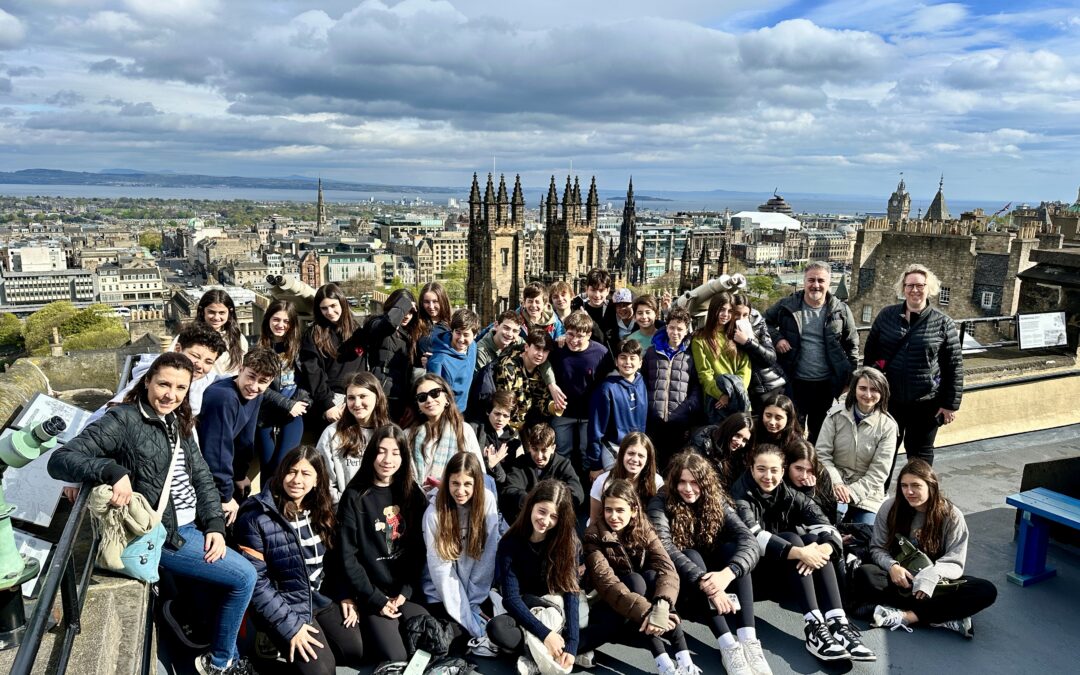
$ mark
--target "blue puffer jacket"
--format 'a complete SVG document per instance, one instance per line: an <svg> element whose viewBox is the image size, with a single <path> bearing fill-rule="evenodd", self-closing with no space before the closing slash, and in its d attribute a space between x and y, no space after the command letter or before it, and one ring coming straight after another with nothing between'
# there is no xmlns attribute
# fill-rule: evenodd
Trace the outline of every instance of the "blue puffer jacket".
<svg viewBox="0 0 1080 675"><path fill-rule="evenodd" d="M268 494L260 493L245 501L240 509L235 528L238 548L254 567L258 576L251 602L260 619L284 642L288 642L304 624L312 622L313 608L313 595L299 538Z"/></svg>

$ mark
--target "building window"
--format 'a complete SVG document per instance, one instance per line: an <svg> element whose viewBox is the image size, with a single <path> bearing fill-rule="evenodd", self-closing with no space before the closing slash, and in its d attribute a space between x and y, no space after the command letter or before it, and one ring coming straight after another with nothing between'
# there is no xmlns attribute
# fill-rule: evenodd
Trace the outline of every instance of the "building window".
<svg viewBox="0 0 1080 675"><path fill-rule="evenodd" d="M995 295L993 292L984 291L981 295L981 307L984 309L989 310L993 308Z"/></svg>
<svg viewBox="0 0 1080 675"><path fill-rule="evenodd" d="M873 312L872 306L868 305L863 305L862 311L861 320L863 324L868 324L872 322Z"/></svg>
<svg viewBox="0 0 1080 675"><path fill-rule="evenodd" d="M950 288L944 286L940 288L939 297L939 304L944 306L949 304L950 298Z"/></svg>

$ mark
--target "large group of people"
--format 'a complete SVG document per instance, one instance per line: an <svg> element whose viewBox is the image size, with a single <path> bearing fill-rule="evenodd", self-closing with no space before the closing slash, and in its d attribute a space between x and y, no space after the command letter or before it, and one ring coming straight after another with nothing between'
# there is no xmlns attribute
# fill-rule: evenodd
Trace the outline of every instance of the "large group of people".
<svg viewBox="0 0 1080 675"><path fill-rule="evenodd" d="M123 509L137 491L153 504L167 491L161 567L186 588L163 606L164 619L188 646L199 649L195 668L204 675L252 673L252 658L278 655L299 673L333 673L336 666L407 661L406 625L425 615L446 627L451 652L472 657L516 658L519 673L552 673L592 667L597 647L618 641L647 647L662 675L698 674L681 626L686 619L708 624L728 675L771 673L755 627L754 600L787 600L803 614L806 648L820 660L875 660L848 614L894 630L927 623L973 636L971 616L994 602L994 586L964 573L968 533L962 513L946 499L932 467L935 430L952 421L960 406L963 376L956 326L929 302L939 289L936 277L922 265L908 266L897 285L905 301L880 311L861 354L851 311L829 292L829 266L814 262L806 268L804 289L759 312L737 284L711 298L702 324L670 299L615 288L606 270L592 270L576 298L568 284L527 284L517 310L504 311L487 327L470 308L453 309L440 283L390 293L380 313L360 321L335 283L318 288L306 330L289 300L271 302L251 348L237 327L235 305L224 291L208 291L168 352L137 365L130 384L48 462L53 477L80 485L112 485L112 505ZM912 546L928 556L930 564L912 572L904 563ZM908 459L889 495L899 442Z"/></svg>

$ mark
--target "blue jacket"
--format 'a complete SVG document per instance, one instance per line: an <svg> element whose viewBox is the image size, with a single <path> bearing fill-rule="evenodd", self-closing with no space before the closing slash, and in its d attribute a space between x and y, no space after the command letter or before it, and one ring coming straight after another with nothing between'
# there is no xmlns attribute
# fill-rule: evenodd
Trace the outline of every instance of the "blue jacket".
<svg viewBox="0 0 1080 675"><path fill-rule="evenodd" d="M459 411L464 412L467 406L469 393L474 375L477 353L477 347L475 341L471 343L465 355L451 347L452 331L446 331L434 337L431 343L432 354L429 358L427 364L427 371L440 376L451 385Z"/></svg>
<svg viewBox="0 0 1080 675"><path fill-rule="evenodd" d="M589 440L585 468L590 470L602 468L601 461L602 448L604 443L617 446L625 435L632 431L645 431L647 418L648 404L647 392L644 379L640 372L635 374L634 381L630 382L617 372L609 375L593 394L589 427Z"/></svg>
<svg viewBox="0 0 1080 675"><path fill-rule="evenodd" d="M235 384L236 377L216 380L205 392L197 424L199 444L203 455L212 473L223 503L233 498L234 486L234 459L238 456L246 474L246 460L254 446L255 435L263 393L251 400L243 400Z"/></svg>
<svg viewBox="0 0 1080 675"><path fill-rule="evenodd" d="M305 623L312 623L314 596L326 600L312 591L299 538L268 494L260 493L245 501L239 512L235 530L238 548L256 570L257 578L250 604L265 623L283 642L288 642Z"/></svg>

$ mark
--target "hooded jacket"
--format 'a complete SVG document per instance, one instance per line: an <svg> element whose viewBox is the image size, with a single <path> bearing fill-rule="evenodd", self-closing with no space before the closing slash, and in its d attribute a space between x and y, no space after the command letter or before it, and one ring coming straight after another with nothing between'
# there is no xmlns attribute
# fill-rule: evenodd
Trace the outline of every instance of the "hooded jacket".
<svg viewBox="0 0 1080 675"><path fill-rule="evenodd" d="M843 551L839 533L810 497L787 486L782 480L770 494L765 492L756 484L748 469L734 484L731 493L740 515L756 539L762 556L777 560L785 560L793 544L777 535L784 532L808 533L820 536L828 536L835 552Z"/></svg>
<svg viewBox="0 0 1080 675"><path fill-rule="evenodd" d="M834 485L845 484L851 493L851 504L867 511L877 512L885 498L885 486L896 452L897 424L888 413L876 410L856 424L853 410L840 403L833 407L826 416L817 440L816 447L820 461L828 471Z"/></svg>
<svg viewBox="0 0 1080 675"><path fill-rule="evenodd" d="M603 443L608 443L617 446L625 435L632 431L646 431L648 405L648 396L644 379L640 372L635 374L632 382L627 380L616 371L608 376L593 395L588 433L589 441L585 461L585 469L600 469Z"/></svg>
<svg viewBox="0 0 1080 675"><path fill-rule="evenodd" d="M825 311L824 322L825 326L824 347L830 371L829 381L835 397L848 385L852 373L859 363L859 339L853 315L849 307L827 291L824 307ZM800 354L802 327L800 311L803 305L804 291L799 291L779 301L766 311L764 317L774 344L781 339L787 340L791 346L790 351L779 355L778 359L789 379L793 379Z"/></svg>
<svg viewBox="0 0 1080 675"><path fill-rule="evenodd" d="M406 328L401 325L404 318L412 309L412 301L403 293L395 305L387 308L383 314L370 317L363 325L360 331L368 369L378 379L391 403L390 411L401 410L410 394L412 364L410 355L411 339Z"/></svg>
<svg viewBox="0 0 1080 675"><path fill-rule="evenodd" d="M692 354L689 349L690 339L686 337L678 347L670 345L666 329L660 329L653 337L651 346L644 354L642 371L644 375L649 399L649 419L675 424L684 424L688 426L702 407L702 394Z"/></svg>
<svg viewBox="0 0 1080 675"><path fill-rule="evenodd" d="M553 453L547 465L538 472L529 452L525 452L507 463L505 483L501 486L499 503L502 512L508 522L514 522L521 510L529 493L541 480L552 479L560 480L570 489L572 501L575 509L581 507L585 498L584 491L576 472L569 459L557 453Z"/></svg>
<svg viewBox="0 0 1080 675"><path fill-rule="evenodd" d="M477 347L475 342L471 343L465 353L461 353L454 348L451 343L453 332L447 331L434 337L431 342L432 354L427 361L427 371L440 376L451 385L459 411L464 412L468 403L468 397L475 369L477 354Z"/></svg>
<svg viewBox="0 0 1080 675"><path fill-rule="evenodd" d="M617 534L609 528L604 519L590 524L584 536L585 565L597 593L616 613L632 622L635 627L640 625L649 614L655 601L661 599L667 600L673 612L680 588L680 580L676 569L652 527L646 521L647 542L644 550L635 555L624 546ZM619 577L649 569L658 573L652 600L634 593L621 581ZM637 517L645 517L642 512Z"/></svg>

